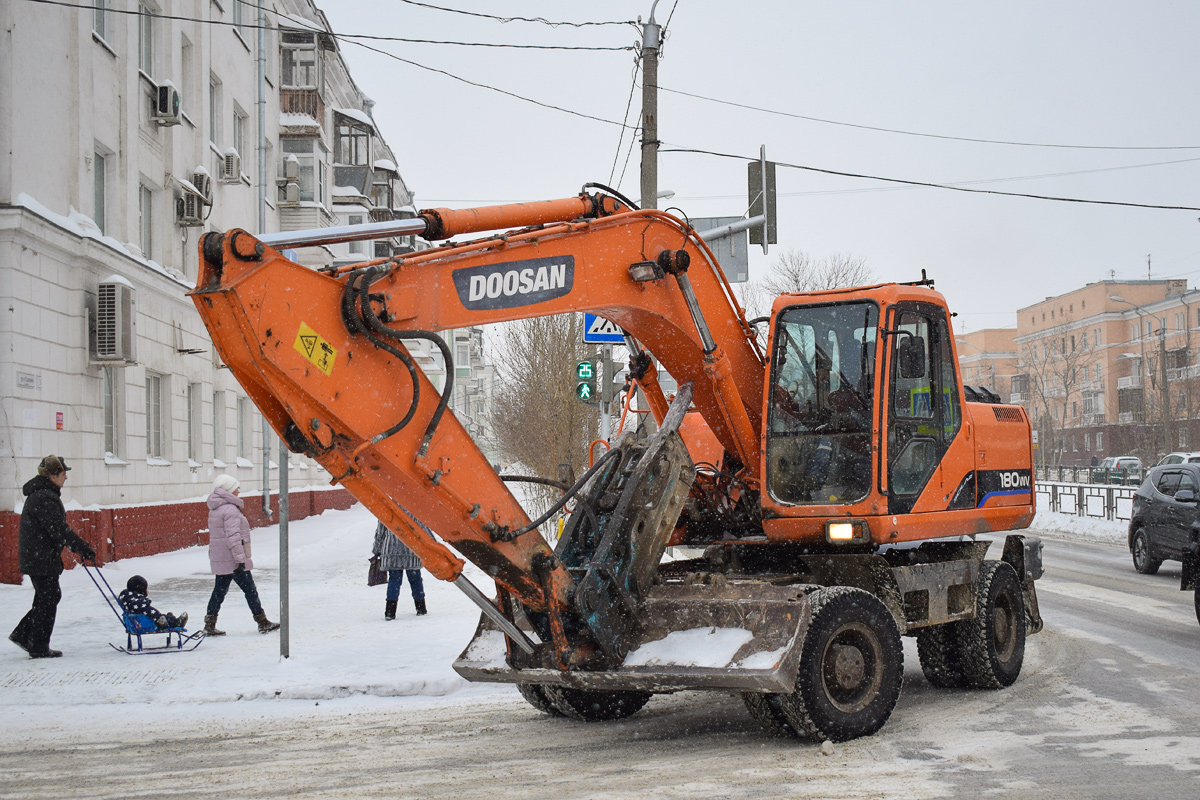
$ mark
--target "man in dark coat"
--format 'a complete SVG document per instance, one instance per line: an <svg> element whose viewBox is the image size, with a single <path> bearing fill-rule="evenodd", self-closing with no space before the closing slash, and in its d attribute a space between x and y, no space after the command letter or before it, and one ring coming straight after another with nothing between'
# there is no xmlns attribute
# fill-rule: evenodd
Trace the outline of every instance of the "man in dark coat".
<svg viewBox="0 0 1200 800"><path fill-rule="evenodd" d="M21 572L29 576L35 592L32 607L9 636L10 640L29 653L31 658L47 658L60 657L62 652L48 648L55 621L57 606L61 598L59 576L63 572L62 549L67 547L83 559L95 561L96 554L92 547L69 527L60 494L70 469L60 457L48 454L39 464L38 475L23 486L23 493L26 498L20 519L19 538L19 565Z"/></svg>

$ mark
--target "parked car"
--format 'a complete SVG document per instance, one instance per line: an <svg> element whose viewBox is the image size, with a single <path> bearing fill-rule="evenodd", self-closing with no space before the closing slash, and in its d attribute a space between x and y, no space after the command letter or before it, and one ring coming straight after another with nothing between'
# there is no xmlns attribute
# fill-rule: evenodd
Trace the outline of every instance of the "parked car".
<svg viewBox="0 0 1200 800"><path fill-rule="evenodd" d="M1165 559L1182 561L1184 552L1200 540L1200 464L1183 463L1153 467L1134 495L1128 537L1128 543L1135 569L1142 574L1155 574Z"/></svg>
<svg viewBox="0 0 1200 800"><path fill-rule="evenodd" d="M1092 468L1094 477L1092 482L1105 482L1113 484L1136 484L1141 483L1143 478L1142 463L1139 457L1131 456L1122 456L1120 457L1108 457L1102 460L1097 467Z"/></svg>
<svg viewBox="0 0 1200 800"><path fill-rule="evenodd" d="M1184 463L1200 463L1200 452L1175 452L1167 455L1162 458L1157 466L1170 465Z"/></svg>

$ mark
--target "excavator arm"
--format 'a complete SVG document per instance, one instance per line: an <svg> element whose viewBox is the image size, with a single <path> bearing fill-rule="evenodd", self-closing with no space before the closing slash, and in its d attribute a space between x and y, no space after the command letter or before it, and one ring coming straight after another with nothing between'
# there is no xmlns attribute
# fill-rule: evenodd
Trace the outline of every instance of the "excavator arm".
<svg viewBox="0 0 1200 800"><path fill-rule="evenodd" d="M454 378L453 358L434 331L545 315L591 311L620 325L654 354L675 378L692 383L692 401L751 486L758 483L764 358L710 251L687 225L666 213L630 210L611 197L586 194L565 200L477 209L424 211L407 229L432 239L504 229L507 233L329 271L316 271L290 261L269 243L314 244L378 235L366 230L313 232L311 236L281 234L257 238L241 230L206 235L201 243L201 270L193 298L222 359L291 450L311 455L411 548L436 577L458 583L522 648L532 648L498 618L513 619L512 600L526 611L543 615L553 636L554 662L560 669L596 658L601 624L576 607L577 580L535 528L446 403L451 385L439 392L407 352L405 341L431 338L443 348L448 383ZM462 577L463 562L431 532L496 580L503 616ZM677 509L688 489L665 484L643 499L649 506L669 496ZM607 470L631 471L629 458L614 458Z"/></svg>

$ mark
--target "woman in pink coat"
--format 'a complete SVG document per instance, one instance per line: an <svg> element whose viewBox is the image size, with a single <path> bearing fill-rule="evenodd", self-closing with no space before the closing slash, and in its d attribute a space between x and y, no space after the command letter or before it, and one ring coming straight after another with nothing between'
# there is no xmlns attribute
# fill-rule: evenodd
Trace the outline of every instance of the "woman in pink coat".
<svg viewBox="0 0 1200 800"><path fill-rule="evenodd" d="M209 554L211 569L215 577L215 585L207 607L204 632L209 636L220 636L226 633L216 628L218 614L231 582L236 582L244 594L260 633L268 633L279 628L279 624L269 620L262 607L252 575L251 539L248 521L243 512L243 500L238 496L240 483L230 475L222 474L215 479L213 491L207 501L209 512Z"/></svg>

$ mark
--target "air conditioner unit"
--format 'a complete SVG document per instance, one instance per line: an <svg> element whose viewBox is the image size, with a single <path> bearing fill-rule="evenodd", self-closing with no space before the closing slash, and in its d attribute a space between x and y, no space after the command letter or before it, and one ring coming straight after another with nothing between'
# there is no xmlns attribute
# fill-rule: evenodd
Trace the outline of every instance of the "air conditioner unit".
<svg viewBox="0 0 1200 800"><path fill-rule="evenodd" d="M233 148L227 148L224 152L220 164L221 171L220 178L221 182L226 183L238 183L241 179L241 166L239 153Z"/></svg>
<svg viewBox="0 0 1200 800"><path fill-rule="evenodd" d="M152 112L151 117L161 126L171 126L179 124L182 120L181 97L179 92L169 80L157 85L152 97Z"/></svg>
<svg viewBox="0 0 1200 800"><path fill-rule="evenodd" d="M90 337L91 362L114 366L123 366L136 363L136 290L128 283L111 280L99 283L96 309L95 324Z"/></svg>
<svg viewBox="0 0 1200 800"><path fill-rule="evenodd" d="M211 177L207 170L202 167L198 167L192 176L191 184L204 196L204 202L208 205L212 205L213 200L212 183Z"/></svg>
<svg viewBox="0 0 1200 800"><path fill-rule="evenodd" d="M183 227L192 227L204 225L206 205L203 199L190 192L186 192L176 199L176 223Z"/></svg>

